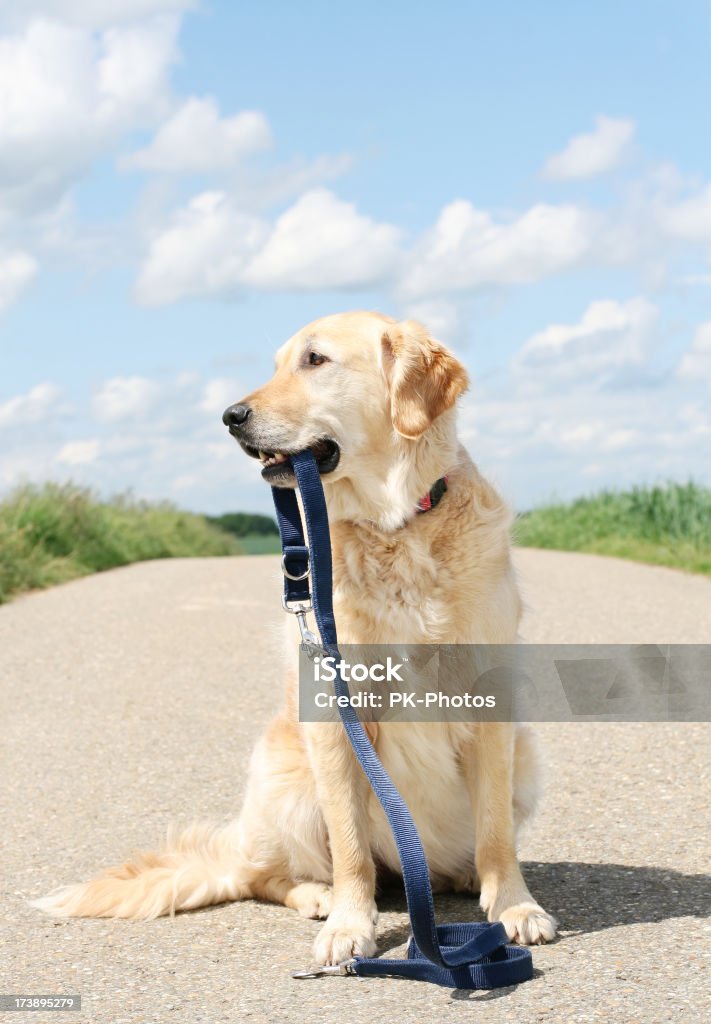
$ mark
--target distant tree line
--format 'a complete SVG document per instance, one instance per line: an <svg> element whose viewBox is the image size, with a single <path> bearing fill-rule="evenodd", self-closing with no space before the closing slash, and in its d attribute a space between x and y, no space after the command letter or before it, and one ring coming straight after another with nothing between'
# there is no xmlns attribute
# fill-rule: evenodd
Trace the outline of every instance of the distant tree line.
<svg viewBox="0 0 711 1024"><path fill-rule="evenodd" d="M270 516L257 513L234 512L215 517L207 517L209 522L226 532L238 537L243 537L252 535L278 535L278 530L275 520Z"/></svg>

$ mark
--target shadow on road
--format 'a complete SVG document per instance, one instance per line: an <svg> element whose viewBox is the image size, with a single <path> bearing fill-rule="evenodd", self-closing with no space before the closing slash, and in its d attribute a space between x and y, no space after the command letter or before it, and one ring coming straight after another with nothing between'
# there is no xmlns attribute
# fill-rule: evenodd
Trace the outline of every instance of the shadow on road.
<svg viewBox="0 0 711 1024"><path fill-rule="evenodd" d="M615 927L640 923L658 923L668 919L687 916L700 917L711 916L711 877L701 874L690 875L662 868L610 864L591 864L578 862L522 863L525 878L534 895L546 909L558 916L560 928L568 935L589 933ZM451 922L483 919L476 900L459 894L443 894L436 897L437 920ZM390 956L409 939L408 925L397 925L379 930L379 947L382 955ZM403 889L390 879L377 898L381 912L405 912L406 908ZM475 1003L499 999L516 990L514 986L485 992L451 991L452 1000ZM534 969L534 980L544 973Z"/></svg>
<svg viewBox="0 0 711 1024"><path fill-rule="evenodd" d="M658 923L668 919L687 916L702 917L711 916L711 877L703 874L686 874L663 868L602 863L565 862L529 862L522 864L524 875L535 898L559 920L560 929L569 934L590 932L639 923ZM444 894L436 897L437 916L440 921L463 921L482 917L475 900L459 894ZM405 911L404 895L401 888L390 885L380 893L378 904L381 911ZM408 928L394 928L380 935L381 949L405 943L408 933Z"/></svg>
<svg viewBox="0 0 711 1024"><path fill-rule="evenodd" d="M703 874L686 874L672 870L646 866L632 866L606 863L596 864L574 862L530 863L524 864L524 874L531 889L541 903L559 918L561 928L568 932L587 932L640 923L658 923L668 919L687 916L702 917L711 916L711 877Z"/></svg>

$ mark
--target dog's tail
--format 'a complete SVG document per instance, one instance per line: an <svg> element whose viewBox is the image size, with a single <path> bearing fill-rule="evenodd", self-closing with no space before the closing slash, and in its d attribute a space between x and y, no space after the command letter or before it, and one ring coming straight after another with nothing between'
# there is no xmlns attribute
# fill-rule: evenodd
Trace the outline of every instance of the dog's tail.
<svg viewBox="0 0 711 1024"><path fill-rule="evenodd" d="M204 825L194 825L178 835L169 836L162 849L155 852L138 853L123 865L111 868L89 882L66 886L34 901L32 905L56 917L83 917L151 919L185 909L191 909L221 902L248 899L252 896L248 880L251 873L240 854L238 825L221 828Z"/></svg>

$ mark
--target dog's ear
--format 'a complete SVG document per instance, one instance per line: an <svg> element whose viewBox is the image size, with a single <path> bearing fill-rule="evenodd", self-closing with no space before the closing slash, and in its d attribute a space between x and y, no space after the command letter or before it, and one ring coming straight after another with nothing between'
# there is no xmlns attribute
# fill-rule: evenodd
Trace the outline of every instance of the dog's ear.
<svg viewBox="0 0 711 1024"><path fill-rule="evenodd" d="M422 435L438 416L453 406L457 398L469 385L468 375L462 364L443 346L429 336L425 327L414 321L403 321L388 329L382 337L382 357L384 373L389 386L392 422L396 431L406 438L415 439Z"/></svg>

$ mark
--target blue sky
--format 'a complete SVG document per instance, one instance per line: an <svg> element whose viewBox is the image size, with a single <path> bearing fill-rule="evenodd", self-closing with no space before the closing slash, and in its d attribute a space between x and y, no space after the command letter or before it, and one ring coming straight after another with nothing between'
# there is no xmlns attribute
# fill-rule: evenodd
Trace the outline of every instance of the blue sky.
<svg viewBox="0 0 711 1024"><path fill-rule="evenodd" d="M711 480L711 147L708 141L710 5L541 3L528 5L389 3L351 5L162 0L0 0L0 495L22 480L74 479L108 493L126 489L200 510L268 509L270 499L254 465L241 457L222 432L220 410L269 376L275 347L308 319L361 306L421 319L466 362L474 383L461 408L461 431L474 457L520 509L547 498L669 478Z"/></svg>

